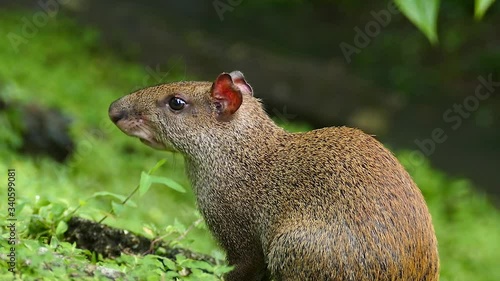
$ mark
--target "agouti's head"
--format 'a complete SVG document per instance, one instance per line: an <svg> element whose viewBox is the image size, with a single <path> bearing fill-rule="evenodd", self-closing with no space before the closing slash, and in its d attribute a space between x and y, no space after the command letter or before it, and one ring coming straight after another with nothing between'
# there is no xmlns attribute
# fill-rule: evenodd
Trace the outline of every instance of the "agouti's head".
<svg viewBox="0 0 500 281"><path fill-rule="evenodd" d="M159 85L142 89L114 101L109 107L109 117L124 133L130 136L137 137L145 144L160 150L177 150L189 155L202 147L220 145L228 142L242 134L250 127L259 125L256 116L266 115L258 99L253 97L253 91L240 71L220 74L214 82L178 82Z"/></svg>

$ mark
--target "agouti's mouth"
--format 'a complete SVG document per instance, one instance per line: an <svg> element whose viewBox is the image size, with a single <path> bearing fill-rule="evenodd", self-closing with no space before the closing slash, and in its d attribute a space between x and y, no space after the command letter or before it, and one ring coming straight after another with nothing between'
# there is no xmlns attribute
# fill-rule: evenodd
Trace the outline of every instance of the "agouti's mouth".
<svg viewBox="0 0 500 281"><path fill-rule="evenodd" d="M151 147L155 149L161 150L165 150L167 148L163 144L154 140L150 140L142 138L139 138L142 143Z"/></svg>
<svg viewBox="0 0 500 281"><path fill-rule="evenodd" d="M139 138L140 141L144 144L158 150L165 150L167 149L165 145L161 142L157 140L156 139L152 133L148 129L143 126L132 126L134 127L126 126L129 124L123 124L117 123L117 125L123 132L129 136Z"/></svg>
<svg viewBox="0 0 500 281"><path fill-rule="evenodd" d="M170 150L169 147L164 144L156 138L150 127L145 125L143 119L118 119L115 123L120 130L129 136L138 138L142 143L148 146L158 150Z"/></svg>

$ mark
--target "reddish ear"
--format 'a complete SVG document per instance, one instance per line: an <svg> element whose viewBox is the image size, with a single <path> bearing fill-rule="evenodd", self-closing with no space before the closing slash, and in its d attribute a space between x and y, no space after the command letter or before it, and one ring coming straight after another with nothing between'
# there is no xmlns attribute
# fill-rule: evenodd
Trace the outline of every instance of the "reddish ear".
<svg viewBox="0 0 500 281"><path fill-rule="evenodd" d="M216 80L213 84L211 90L211 94L215 104L220 117L225 118L229 117L236 112L239 108L242 102L242 94L240 90L233 82L231 75L226 73L223 73L218 76Z"/></svg>
<svg viewBox="0 0 500 281"><path fill-rule="evenodd" d="M234 84L239 88L242 93L242 94L246 94L253 95L253 90L251 86L247 82L244 77L243 73L239 71L234 71L230 73L230 75L232 78Z"/></svg>

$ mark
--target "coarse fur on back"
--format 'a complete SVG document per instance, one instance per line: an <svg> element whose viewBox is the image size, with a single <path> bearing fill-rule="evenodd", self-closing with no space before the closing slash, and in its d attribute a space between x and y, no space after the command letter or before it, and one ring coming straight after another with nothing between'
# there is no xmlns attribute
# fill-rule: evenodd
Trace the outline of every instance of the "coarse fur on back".
<svg viewBox="0 0 500 281"><path fill-rule="evenodd" d="M146 88L119 99L110 106L109 115L119 128L128 135L140 138L146 144L157 149L178 151L185 156L189 175L199 208L210 230L227 253L227 261L236 268L226 276L226 280L438 280L439 264L436 239L429 212L419 189L395 157L375 139L359 130L345 127L331 127L303 133L290 133L277 126L266 114L259 100L253 96L253 90L239 71L223 73L213 82L178 82Z"/></svg>

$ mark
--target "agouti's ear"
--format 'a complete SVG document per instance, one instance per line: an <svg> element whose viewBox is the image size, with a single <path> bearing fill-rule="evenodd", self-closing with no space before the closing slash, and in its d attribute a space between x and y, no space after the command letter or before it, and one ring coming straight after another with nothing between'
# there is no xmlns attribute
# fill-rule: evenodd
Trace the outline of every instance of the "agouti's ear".
<svg viewBox="0 0 500 281"><path fill-rule="evenodd" d="M212 85L211 91L211 95L213 99L218 113L220 118L224 119L230 116L236 112L239 108L242 102L242 94L240 88L234 84L233 80L230 74L226 73L223 73L218 76L216 80Z"/></svg>
<svg viewBox="0 0 500 281"><path fill-rule="evenodd" d="M232 78L234 84L239 88L243 95L244 94L248 94L252 96L253 94L253 90L251 86L247 82L244 77L243 73L239 71L234 71L230 73L230 75Z"/></svg>

